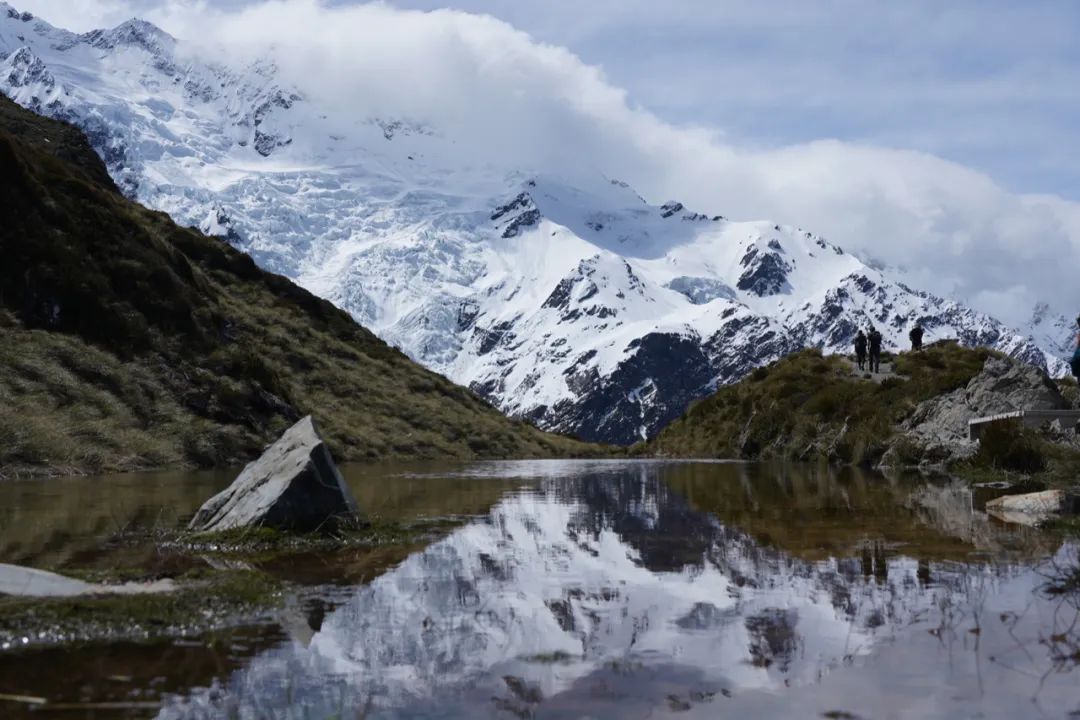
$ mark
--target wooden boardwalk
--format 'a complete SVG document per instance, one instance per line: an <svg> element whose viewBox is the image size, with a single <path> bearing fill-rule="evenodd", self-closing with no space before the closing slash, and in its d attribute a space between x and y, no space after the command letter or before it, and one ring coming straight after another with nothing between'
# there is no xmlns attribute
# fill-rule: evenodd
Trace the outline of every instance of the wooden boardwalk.
<svg viewBox="0 0 1080 720"><path fill-rule="evenodd" d="M1067 409L1063 410L1044 410L1026 409L970 419L968 423L969 439L974 441L979 439L982 429L989 423L1005 420L1018 420L1024 427L1037 427L1055 420L1060 421L1063 427L1072 426L1080 431L1080 410Z"/></svg>

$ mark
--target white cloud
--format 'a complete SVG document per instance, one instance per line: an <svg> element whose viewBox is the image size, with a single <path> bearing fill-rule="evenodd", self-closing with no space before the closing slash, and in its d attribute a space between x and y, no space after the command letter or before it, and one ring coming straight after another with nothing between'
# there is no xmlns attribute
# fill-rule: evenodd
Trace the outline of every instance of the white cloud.
<svg viewBox="0 0 1080 720"><path fill-rule="evenodd" d="M743 147L713 129L675 126L628 102L626 93L566 49L540 43L497 19L454 11L402 11L383 4L332 7L315 0L271 0L240 8L196 0L23 0L22 5L64 27L111 23L137 12L207 53L251 58L271 51L284 72L316 102L343 116L400 115L434 124L476 155L505 158L530 167L581 162L628 181L653 202L677 198L688 206L741 219L768 218L820 232L848 248L908 269L916 281L939 292L950 293L1016 323L1024 319L1038 297L1069 311L1080 301L1072 278L1080 264L1080 205L1049 196L1027 197L1011 193L977 171L926 153L826 139L774 148Z"/></svg>
<svg viewBox="0 0 1080 720"><path fill-rule="evenodd" d="M57 26L77 32L84 32L92 29L111 26L135 15L138 11L133 4L124 0L8 0L17 9L30 12Z"/></svg>

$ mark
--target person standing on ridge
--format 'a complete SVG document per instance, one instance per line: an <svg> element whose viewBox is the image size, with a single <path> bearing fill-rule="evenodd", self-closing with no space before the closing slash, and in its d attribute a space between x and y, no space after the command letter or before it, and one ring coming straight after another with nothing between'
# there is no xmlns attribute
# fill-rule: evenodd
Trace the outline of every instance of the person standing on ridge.
<svg viewBox="0 0 1080 720"><path fill-rule="evenodd" d="M871 324L868 335L869 350L870 370L874 373L880 373L880 356L881 350L882 336Z"/></svg>
<svg viewBox="0 0 1080 720"><path fill-rule="evenodd" d="M860 371L865 369L867 346L867 338L865 334L862 330L859 330L854 340L854 344L857 366Z"/></svg>
<svg viewBox="0 0 1080 720"><path fill-rule="evenodd" d="M1080 379L1080 332L1078 332L1076 340L1076 347L1070 361L1071 372L1075 378ZM1077 317L1077 323L1079 329L1080 327L1080 317Z"/></svg>
<svg viewBox="0 0 1080 720"><path fill-rule="evenodd" d="M922 348L922 341L924 332L920 324L917 321L915 325L909 333L909 337L911 341L913 351L920 351Z"/></svg>

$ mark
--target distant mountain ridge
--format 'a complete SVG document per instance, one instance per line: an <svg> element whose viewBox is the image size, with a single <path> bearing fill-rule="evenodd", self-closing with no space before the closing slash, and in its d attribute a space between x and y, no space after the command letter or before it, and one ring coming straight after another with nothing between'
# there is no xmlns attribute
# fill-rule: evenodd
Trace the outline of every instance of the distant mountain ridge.
<svg viewBox="0 0 1080 720"><path fill-rule="evenodd" d="M427 367L477 391L506 411L551 429L622 444L653 435L685 409L688 403L795 349L810 346L833 352L847 352L856 329L871 321L882 330L888 350L904 347L908 330L916 320L927 329L927 341L952 336L967 344L985 344L1060 375L1066 370L1051 329L1036 340L964 305L915 290L810 232L769 222L737 222L693 212L674 201L651 206L624 183L595 174L550 175L480 161L437 128L403 118L332 118L302 89L283 83L273 62L235 69L187 58L176 40L141 20L82 35L62 31L0 2L0 91L36 112L71 121L85 130L124 193L248 252L261 267L283 274L332 302Z"/></svg>

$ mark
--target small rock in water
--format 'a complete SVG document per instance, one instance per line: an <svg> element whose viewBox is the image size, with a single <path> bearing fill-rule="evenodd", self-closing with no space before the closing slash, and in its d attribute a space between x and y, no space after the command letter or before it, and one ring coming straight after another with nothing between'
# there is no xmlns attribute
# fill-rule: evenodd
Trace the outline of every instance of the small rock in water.
<svg viewBox="0 0 1080 720"><path fill-rule="evenodd" d="M1008 495L988 501L986 505L987 513L1003 521L1027 525L1037 525L1048 520L1051 516L1061 514L1072 514L1080 510L1080 496L1058 489L1017 495Z"/></svg>
<svg viewBox="0 0 1080 720"><path fill-rule="evenodd" d="M290 531L307 532L332 529L357 520L357 505L341 476L316 428L312 416L306 416L290 428L257 459L249 464L229 487L206 502L191 521L188 529L198 531L217 531L261 526Z"/></svg>

